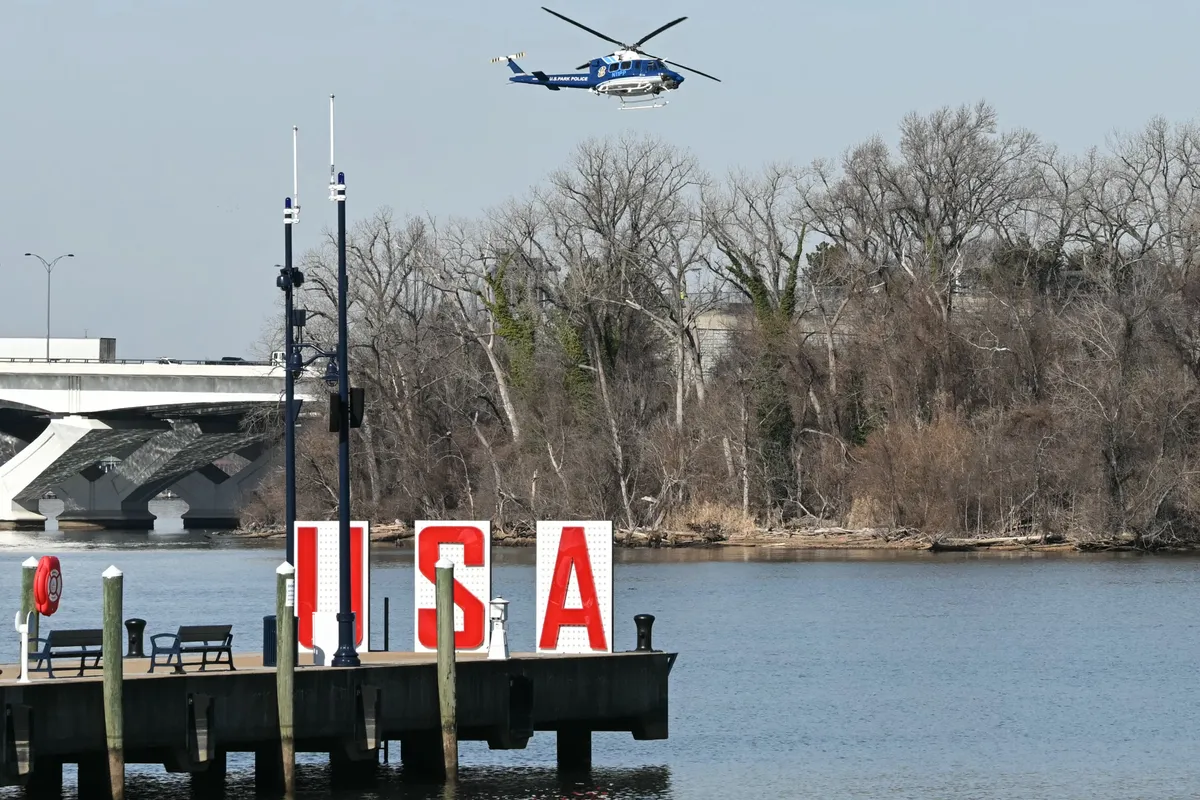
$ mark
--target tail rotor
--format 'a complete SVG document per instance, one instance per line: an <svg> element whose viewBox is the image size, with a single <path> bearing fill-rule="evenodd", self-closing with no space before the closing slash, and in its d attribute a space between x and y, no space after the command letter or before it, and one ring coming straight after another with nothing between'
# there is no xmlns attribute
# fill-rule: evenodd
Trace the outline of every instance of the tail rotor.
<svg viewBox="0 0 1200 800"><path fill-rule="evenodd" d="M506 63L515 74L525 74L525 71L516 63L516 59L525 57L526 53L523 51L510 55L502 56L491 59L491 63L495 64L500 63Z"/></svg>

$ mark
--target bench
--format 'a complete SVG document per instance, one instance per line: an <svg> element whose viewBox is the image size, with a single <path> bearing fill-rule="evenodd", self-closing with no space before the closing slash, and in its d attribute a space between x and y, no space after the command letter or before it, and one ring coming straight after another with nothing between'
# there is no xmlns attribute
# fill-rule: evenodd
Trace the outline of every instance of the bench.
<svg viewBox="0 0 1200 800"><path fill-rule="evenodd" d="M59 629L50 631L46 637L31 637L30 658L37 657L36 665L29 671L47 671L50 678L54 677L52 663L55 658L79 658L79 670L76 676L83 676L85 669L102 669L100 661L102 655L103 635L102 629ZM86 663L90 657L92 663Z"/></svg>
<svg viewBox="0 0 1200 800"><path fill-rule="evenodd" d="M200 671L205 671L208 665L227 664L230 670L235 670L231 653L232 640L231 625L209 625L207 626L180 626L176 633L157 634L151 637L151 662L149 672L153 672L156 665L161 666L173 666L175 673L184 673L182 657L185 654L201 654ZM157 657L162 654L166 654L166 659L160 663ZM209 655L215 655L213 660L209 661ZM225 660L220 659L222 654L226 656Z"/></svg>

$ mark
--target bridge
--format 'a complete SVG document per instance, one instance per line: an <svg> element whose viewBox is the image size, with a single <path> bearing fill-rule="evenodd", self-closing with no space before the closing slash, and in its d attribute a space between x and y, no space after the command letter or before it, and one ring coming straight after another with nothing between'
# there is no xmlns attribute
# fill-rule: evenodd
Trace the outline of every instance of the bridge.
<svg viewBox="0 0 1200 800"><path fill-rule="evenodd" d="M274 460L276 442L283 436L279 418L283 403L284 371L278 364L241 361L119 360L112 358L0 358L0 436L13 456L0 465L0 527L41 527L48 517L41 507L48 496L63 501L57 521L123 528L152 528L155 516L147 505L168 490L188 504L183 523L190 528L236 526L244 493L254 486ZM297 388L297 400L313 399Z"/></svg>

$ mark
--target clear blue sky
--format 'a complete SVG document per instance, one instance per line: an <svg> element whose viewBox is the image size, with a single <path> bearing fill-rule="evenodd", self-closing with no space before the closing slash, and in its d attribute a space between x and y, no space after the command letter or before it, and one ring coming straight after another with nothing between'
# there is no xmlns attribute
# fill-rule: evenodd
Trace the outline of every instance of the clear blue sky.
<svg viewBox="0 0 1200 800"><path fill-rule="evenodd" d="M489 58L523 50L525 68L564 72L612 47L540 10L541 3L383 0L256 2L221 0L4 0L0 67L4 115L0 242L4 336L44 335L45 273L25 252L78 254L59 263L54 274L54 335L117 336L119 357L247 355L278 307L273 265L282 261L282 200L291 190L291 125L300 125L302 220L295 237L299 254L336 221L328 198L327 96L337 94L337 166L347 172L350 221L387 204L399 214L473 215L537 183L585 137L649 130L689 148L714 172L782 158L801 162L832 155L876 132L892 137L902 114L985 99L996 105L1003 127L1025 126L1073 151L1102 143L1112 129L1141 127L1155 113L1181 121L1194 115L1190 79L1200 73L1200 53L1194 45L1200 7L1183 1L1017 0L1008 3L852 0L834 3L678 1L640 4L546 0L547 6L628 42L680 15L690 19L656 38L651 52L717 75L723 84L692 76L661 111L618 113L615 100L508 84L509 71Z"/></svg>

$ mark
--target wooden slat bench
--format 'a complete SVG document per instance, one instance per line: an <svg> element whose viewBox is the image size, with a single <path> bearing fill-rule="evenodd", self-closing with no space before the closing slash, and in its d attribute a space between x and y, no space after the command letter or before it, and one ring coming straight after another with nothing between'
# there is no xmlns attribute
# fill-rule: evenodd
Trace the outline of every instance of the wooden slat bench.
<svg viewBox="0 0 1200 800"><path fill-rule="evenodd" d="M102 656L103 634L102 629L57 629L49 632L46 637L31 637L30 658L37 658L36 664L30 671L47 671L50 678L54 677L52 663L54 659L79 658L79 670L76 676L83 676L85 669L102 669L100 662ZM92 663L87 663L90 658Z"/></svg>
<svg viewBox="0 0 1200 800"><path fill-rule="evenodd" d="M151 637L151 663L148 672L153 673L155 666L173 666L176 673L184 673L182 656L186 654L201 654L200 671L205 671L208 665L227 664L230 670L234 670L231 648L232 644L231 625L207 625L205 626L180 626L176 633L157 634ZM165 661L160 662L157 657L162 654L166 654ZM216 656L213 660L209 660L209 654ZM221 659L222 653L226 656L225 661Z"/></svg>

